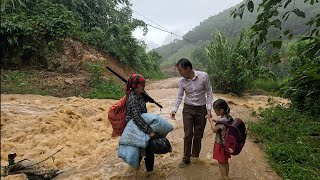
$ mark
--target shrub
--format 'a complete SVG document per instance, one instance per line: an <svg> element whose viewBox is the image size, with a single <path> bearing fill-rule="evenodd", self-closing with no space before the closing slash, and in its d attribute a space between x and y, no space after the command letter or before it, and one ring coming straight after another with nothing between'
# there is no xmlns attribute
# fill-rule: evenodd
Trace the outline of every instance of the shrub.
<svg viewBox="0 0 320 180"><path fill-rule="evenodd" d="M210 45L206 48L209 61L208 66L208 72L210 79L213 83L213 89L221 92L228 93L230 92L235 94L240 95L249 87L249 85L253 80L262 76L268 76L271 74L269 70L261 66L258 66L257 61L260 57L258 56L255 57L250 51L244 32L242 32L239 37L236 43L233 43L219 33L213 35L213 39Z"/></svg>

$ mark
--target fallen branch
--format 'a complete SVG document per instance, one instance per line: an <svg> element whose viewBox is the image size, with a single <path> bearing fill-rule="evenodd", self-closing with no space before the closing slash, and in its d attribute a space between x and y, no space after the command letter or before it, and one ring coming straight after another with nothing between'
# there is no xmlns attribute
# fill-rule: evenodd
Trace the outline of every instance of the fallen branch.
<svg viewBox="0 0 320 180"><path fill-rule="evenodd" d="M32 164L28 166L24 167L26 168L39 164L43 162L52 157L63 149L65 147L63 147L56 152L50 156L43 160L34 164Z"/></svg>
<svg viewBox="0 0 320 180"><path fill-rule="evenodd" d="M16 158L16 153L10 154L8 156L8 166L3 167L1 174L1 176L6 176L14 174L18 174L23 173L27 175L28 177L33 178L31 177L36 177L40 178L41 177L45 179L50 179L62 173L57 169L33 169L29 167L31 167L39 164L49 159L50 158L54 158L53 156L62 150L65 147L63 147L61 148L50 156L41 161L38 162L30 165L24 165L20 162L22 162L29 159L24 159L17 162L14 162L15 156Z"/></svg>

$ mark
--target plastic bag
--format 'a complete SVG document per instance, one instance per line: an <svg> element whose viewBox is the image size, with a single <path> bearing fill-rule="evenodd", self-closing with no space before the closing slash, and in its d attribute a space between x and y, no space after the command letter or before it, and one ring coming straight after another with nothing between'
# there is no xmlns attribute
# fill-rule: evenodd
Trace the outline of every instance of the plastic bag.
<svg viewBox="0 0 320 180"><path fill-rule="evenodd" d="M152 149L155 154L164 154L170 152L172 152L172 148L170 143L168 139L164 137L157 137L159 138L150 139L150 145Z"/></svg>
<svg viewBox="0 0 320 180"><path fill-rule="evenodd" d="M112 105L109 110L108 115L108 119L110 122L113 129L112 136L112 137L121 136L125 128L126 124L126 119L125 121L126 115L126 96L124 96L120 101Z"/></svg>

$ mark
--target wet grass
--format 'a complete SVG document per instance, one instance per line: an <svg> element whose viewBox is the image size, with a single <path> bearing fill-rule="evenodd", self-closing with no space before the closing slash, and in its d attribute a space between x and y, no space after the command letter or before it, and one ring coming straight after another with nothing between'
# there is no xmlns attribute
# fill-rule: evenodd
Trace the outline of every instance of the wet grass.
<svg viewBox="0 0 320 180"><path fill-rule="evenodd" d="M28 94L47 95L59 97L81 96L85 98L104 99L119 99L124 96L123 88L123 84L117 82L112 79L103 80L100 78L99 80L93 79L88 78L87 82L74 82L71 84L65 83L64 80L65 75L59 78L60 74L58 73L50 74L43 71L42 70L40 74L38 71L5 70L1 70L1 93L6 94ZM54 75L58 81L46 82L49 80L45 77L49 77ZM82 76L82 74L78 74L78 76Z"/></svg>
<svg viewBox="0 0 320 180"><path fill-rule="evenodd" d="M16 71L7 71L5 72L1 71L1 93L20 94L30 94L49 95L54 93L49 89L44 89L40 88L38 82L34 79L36 79L33 73L15 70Z"/></svg>
<svg viewBox="0 0 320 180"><path fill-rule="evenodd" d="M57 97L61 97L80 96L85 98L98 99L121 99L124 95L124 83L118 79L114 76L109 77L107 78L103 76L103 71L96 68L97 67L102 67L91 63L89 67L91 67L89 75L79 72L75 75L71 74L69 76L78 77L82 76L86 78L85 82L78 82L74 81L70 84L65 82L65 79L68 78L68 74L60 74L57 72L49 72L43 71L29 70L1 70L1 93L8 94L27 94L48 95ZM155 79L162 79L166 77L162 74L155 72L150 72L147 75L148 78ZM47 80L51 79L49 83Z"/></svg>
<svg viewBox="0 0 320 180"><path fill-rule="evenodd" d="M102 99L120 99L125 95L124 90L124 85L121 85L112 80L102 81L104 80L100 80L98 81L94 81L90 83L90 85L92 88L90 93L83 96L83 97L87 98Z"/></svg>
<svg viewBox="0 0 320 180"><path fill-rule="evenodd" d="M253 94L263 94L277 96L282 82L281 80L265 79L258 79L254 81L250 84L250 86L248 92L252 93Z"/></svg>
<svg viewBox="0 0 320 180"><path fill-rule="evenodd" d="M257 140L265 145L267 154L271 165L283 179L310 179L319 180L320 178L320 122L320 118L316 116L312 116L299 112L293 108L286 108L279 106L271 108L265 110L260 114L261 120L256 123L249 123L249 131Z"/></svg>

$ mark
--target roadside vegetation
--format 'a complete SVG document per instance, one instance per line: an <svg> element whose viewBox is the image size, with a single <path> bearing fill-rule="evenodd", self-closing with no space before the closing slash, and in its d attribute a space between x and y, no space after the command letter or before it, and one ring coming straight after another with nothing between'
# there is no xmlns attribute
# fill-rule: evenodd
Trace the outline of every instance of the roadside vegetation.
<svg viewBox="0 0 320 180"><path fill-rule="evenodd" d="M34 66L41 68L54 70L54 67L59 66L55 59L54 52L61 52L61 42L66 38L71 38L87 44L102 52L107 53L117 58L120 62L141 72L156 71L160 74L159 65L155 56L150 56L146 51L146 45L132 36L132 32L138 28L142 28L147 32L145 22L132 18L132 12L129 0L109 0L111 1L99 0L88 2L83 0L77 1L46 0L44 1L37 0L33 1L25 0L6 0L1 2L1 26L0 31L1 41L0 45L1 49L1 67L10 69L15 68L22 68L26 66Z"/></svg>
<svg viewBox="0 0 320 180"><path fill-rule="evenodd" d="M102 78L104 74L100 72L94 72L95 76L86 77L88 73L92 73L91 68L84 69L89 66L84 64L82 70L76 72L72 69L67 69L59 70L59 67L63 66L59 60L59 54L63 53L63 42L67 37L83 43L87 46L109 55L118 60L121 65L126 66L138 73L142 74L149 79L157 79L166 77L160 72L159 60L162 58L155 52L147 52L145 43L134 38L132 33L136 28L142 28L146 32L148 31L144 22L133 18L131 7L129 0L99 0L90 2L82 0L78 1L44 0L46 1L12 0L3 0L1 4L0 48L1 82L1 93L31 93L44 95L63 96L81 96L89 98L108 98L117 99L123 95L121 82L110 79L97 79L97 77ZM49 85L50 88L45 88L40 84L45 84L43 77L38 75L40 71L52 75L57 76L69 73L71 74L85 77L86 81L81 84L74 82L72 89L63 85L64 82L56 86ZM105 63L91 62L95 68L103 69Z"/></svg>
<svg viewBox="0 0 320 180"><path fill-rule="evenodd" d="M28 72L21 71L15 70L16 71L11 71L1 72L1 92L9 92L15 94L32 94L47 95L52 94L49 89L40 89L34 88L37 84L32 73Z"/></svg>
<svg viewBox="0 0 320 180"><path fill-rule="evenodd" d="M299 109L293 107L287 108L280 106L278 106L264 110L260 115L260 120L256 123L250 123L249 128L250 136L254 138L256 142L264 143L263 144L264 149L269 157L269 161L271 165L283 179L319 179L320 148L320 139L319 141L320 133L320 118L311 114L301 112Z"/></svg>
<svg viewBox="0 0 320 180"><path fill-rule="evenodd" d="M282 71L274 67L268 69L273 71L276 76L269 82L256 76L253 82L254 86L268 90L268 89L276 92L283 97L290 99L292 104L288 107L277 106L263 110L259 115L260 120L255 123L250 123L249 128L250 134L263 144L268 155L271 166L274 168L283 179L319 179L320 175L319 163L320 163L320 86L320 28L320 14L316 14L315 16L307 17L309 12L304 12L299 9L299 6L289 7L296 1L274 1L269 0L258 3L259 8L263 6L263 10L258 16L255 23L250 30L250 51L259 57L261 45L266 43L275 48L268 56L268 61L273 63L282 65ZM290 42L289 48L283 48L283 43L291 40L293 36L295 29L284 29L282 35L275 39L266 39L267 33L270 32L271 27L281 30L283 23L287 20L289 16L295 16L298 18L306 19L304 33ZM234 17L241 17L246 8L251 13L256 7L252 0L246 0L240 7L233 12ZM318 5L319 1L305 0L304 3L311 5ZM278 9L282 8L287 9L284 14L279 15ZM265 65L266 62L257 61ZM280 84L273 82L281 82Z"/></svg>

